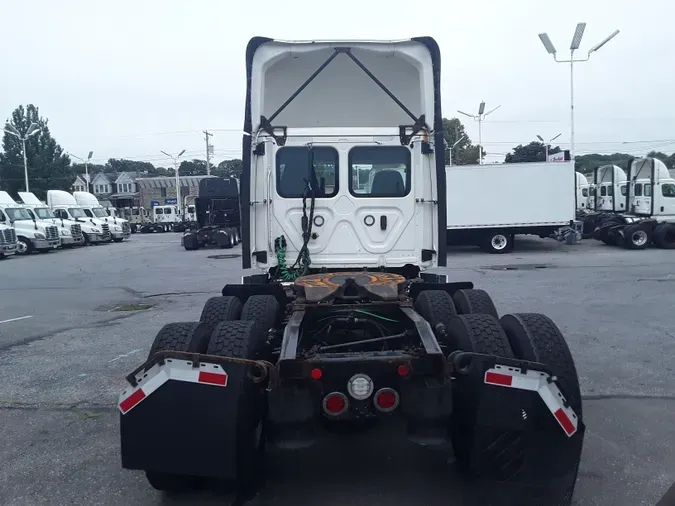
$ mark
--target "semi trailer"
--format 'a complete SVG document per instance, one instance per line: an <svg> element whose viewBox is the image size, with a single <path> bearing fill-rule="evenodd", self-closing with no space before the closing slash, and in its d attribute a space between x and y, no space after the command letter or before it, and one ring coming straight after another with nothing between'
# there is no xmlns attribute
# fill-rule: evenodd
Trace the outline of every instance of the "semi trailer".
<svg viewBox="0 0 675 506"><path fill-rule="evenodd" d="M207 301L198 319L164 325L150 343L148 357L127 376L119 401L122 467L143 472L152 487L170 493L188 490L212 479L231 484L240 497L249 497L261 486L266 445L302 449L335 432L366 431L375 439L384 427L402 427L400 437L442 450L451 445L460 469L489 483L509 485L511 504L571 505L585 431L579 382L571 352L555 322L541 313L501 314L487 293L468 282L450 281L442 269L446 266L447 205L441 101L440 49L430 36L396 41L289 42L257 37L249 41L246 52L247 88L242 142L241 209L242 266L246 274ZM352 173L358 165L379 169L366 192ZM569 172L566 187L574 182Z"/></svg>

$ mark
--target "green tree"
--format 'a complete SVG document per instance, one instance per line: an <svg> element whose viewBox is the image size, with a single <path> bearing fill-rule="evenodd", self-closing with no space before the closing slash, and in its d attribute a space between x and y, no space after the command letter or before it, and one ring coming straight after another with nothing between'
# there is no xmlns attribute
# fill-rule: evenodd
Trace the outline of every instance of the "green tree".
<svg viewBox="0 0 675 506"><path fill-rule="evenodd" d="M34 104L30 104L25 107L21 106L14 110L7 122L13 126L20 134L25 135L32 123L36 123L40 129L40 133L29 138L26 142L26 154L28 166L29 189L40 198L45 198L47 190L53 189L70 190L75 178L75 174L70 165L70 159L60 146L51 135L48 125L48 119L42 118L39 113L39 109ZM14 196L18 191L25 191L24 174L23 149L21 140L17 137L5 132L3 139L3 153L0 153L0 187Z"/></svg>
<svg viewBox="0 0 675 506"><path fill-rule="evenodd" d="M134 161L134 160L110 158L106 164L104 171L105 173L116 172L123 172L143 174L146 173L151 174L155 169L151 162Z"/></svg>
<svg viewBox="0 0 675 506"><path fill-rule="evenodd" d="M514 163L537 162L546 161L546 145L543 143L534 141L526 145L521 144L513 148L511 153L508 153L505 158L505 163ZM554 147L549 147L548 154L554 154L559 153L561 150L559 146Z"/></svg>
<svg viewBox="0 0 675 506"><path fill-rule="evenodd" d="M206 161L202 160L195 159L191 160L185 160L180 164L179 168L179 172L180 176L192 176L207 175Z"/></svg>
<svg viewBox="0 0 675 506"><path fill-rule="evenodd" d="M457 140L462 139L452 151L452 164L457 165L476 164L479 160L479 146L471 144L471 140L466 131L464 126L458 118L450 118L452 119L443 118L443 134L446 145L445 148L445 161L447 165L450 161L450 150ZM485 150L482 155L485 156Z"/></svg>
<svg viewBox="0 0 675 506"><path fill-rule="evenodd" d="M225 160L221 162L212 170L212 174L221 177L233 177L240 178L243 167L243 163L241 159L231 159L229 160Z"/></svg>

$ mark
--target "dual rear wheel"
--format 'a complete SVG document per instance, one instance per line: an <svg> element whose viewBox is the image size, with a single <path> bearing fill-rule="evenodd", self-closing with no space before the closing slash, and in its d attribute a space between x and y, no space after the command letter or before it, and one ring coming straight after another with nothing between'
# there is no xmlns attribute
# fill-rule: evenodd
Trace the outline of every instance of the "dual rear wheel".
<svg viewBox="0 0 675 506"><path fill-rule="evenodd" d="M274 326L279 314L279 305L275 297L266 295L255 295L248 298L243 305L238 297L224 296L210 298L205 304L199 322L183 322L166 324L158 333L150 349L149 357L160 351L180 351L253 360L266 359L266 346L269 329ZM238 387L240 392L237 410L236 436L237 446L234 450L237 492L246 494L254 490L260 477L265 445L265 425L267 402L265 388L248 380L244 374ZM147 480L155 489L171 493L186 492L199 486L201 480L195 476L176 475L146 470Z"/></svg>

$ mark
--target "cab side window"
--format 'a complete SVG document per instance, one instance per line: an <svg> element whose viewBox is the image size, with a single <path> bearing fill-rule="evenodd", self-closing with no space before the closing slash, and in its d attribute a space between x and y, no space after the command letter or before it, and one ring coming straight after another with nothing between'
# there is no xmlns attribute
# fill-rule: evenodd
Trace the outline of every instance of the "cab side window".
<svg viewBox="0 0 675 506"><path fill-rule="evenodd" d="M670 183L666 183L661 185L662 193L663 196L669 198L675 198L675 184Z"/></svg>

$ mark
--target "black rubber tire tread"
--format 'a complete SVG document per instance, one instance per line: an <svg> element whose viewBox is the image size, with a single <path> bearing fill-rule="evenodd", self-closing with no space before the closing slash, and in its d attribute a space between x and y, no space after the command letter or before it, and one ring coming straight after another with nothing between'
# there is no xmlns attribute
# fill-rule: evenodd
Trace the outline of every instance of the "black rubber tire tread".
<svg viewBox="0 0 675 506"><path fill-rule="evenodd" d="M627 226L623 230L623 239L621 242L621 244L625 249L638 250L644 249L648 247L652 240L652 235L650 229L640 224L632 224ZM647 235L647 240L645 244L641 246L638 246L632 243L631 235L639 230L643 230Z"/></svg>
<svg viewBox="0 0 675 506"><path fill-rule="evenodd" d="M665 223L658 225L654 231L653 240L656 246L663 249L675 249L675 240L668 242L667 239L668 236L675 236L675 225L670 223Z"/></svg>
<svg viewBox="0 0 675 506"><path fill-rule="evenodd" d="M458 315L452 298L447 291L439 290L424 290L418 294L414 304L415 311L423 317L430 325L440 346L444 346L448 353L457 349L457 343L448 337L448 325L452 319ZM440 324L445 327L445 332L438 332L435 327Z"/></svg>
<svg viewBox="0 0 675 506"><path fill-rule="evenodd" d="M177 322L167 324L162 327L156 336L151 346L148 358L151 358L157 351L183 351L187 352L189 349L194 329L197 325L197 322Z"/></svg>
<svg viewBox="0 0 675 506"><path fill-rule="evenodd" d="M231 321L239 319L242 311L242 303L238 297L230 296L219 296L217 297L211 297L205 304L200 317L200 321L211 325L214 327L218 324L224 321Z"/></svg>
<svg viewBox="0 0 675 506"><path fill-rule="evenodd" d="M146 471L145 474L148 481L153 488L159 491L165 492L169 494L178 494L191 491L198 487L199 481L197 477L182 475L178 475L148 471Z"/></svg>
<svg viewBox="0 0 675 506"><path fill-rule="evenodd" d="M250 321L256 321L260 322L264 329L268 330L275 327L278 321L280 310L280 306L276 298L271 295L251 295L245 302L242 309L240 319Z"/></svg>
<svg viewBox="0 0 675 506"><path fill-rule="evenodd" d="M582 414L582 408L581 393L578 376L572 355L564 337L555 323L546 315L535 313L518 313L505 315L500 320L501 326L503 327L516 354L517 358L542 363L550 367L553 373L557 376L559 385L570 405L581 420Z"/></svg>
<svg viewBox="0 0 675 506"><path fill-rule="evenodd" d="M259 423L265 423L267 401L265 389L255 384L243 374L239 387L239 399L237 427L237 446L236 450L237 466L237 488L246 492L254 489L262 474L262 466L264 458L264 428L260 446L256 449L254 439L255 429ZM255 359L266 341L267 333L259 321L224 321L217 325L212 334L207 353L212 355L248 359Z"/></svg>
<svg viewBox="0 0 675 506"><path fill-rule="evenodd" d="M453 300L458 314L488 314L492 316L496 319L500 319L493 301L489 294L485 291L481 289L460 289L453 296Z"/></svg>
<svg viewBox="0 0 675 506"><path fill-rule="evenodd" d="M471 314L469 315L460 315L451 319L447 327L448 333L458 345L458 349L465 351L472 351L477 353L488 354L508 358L514 358L515 354L511 347L507 336L497 320L493 316L485 314Z"/></svg>
<svg viewBox="0 0 675 506"><path fill-rule="evenodd" d="M470 383L468 390L459 385L455 390L455 413L451 419L450 430L453 447L459 468L466 471L470 470L479 475L489 474L491 468L504 466L521 458L523 450L517 434L475 425L473 413L476 408L472 387L477 384L482 384L482 379L474 376ZM508 358L515 358L507 336L499 323L493 316L485 314L457 315L448 327L450 335L460 344L458 349Z"/></svg>

